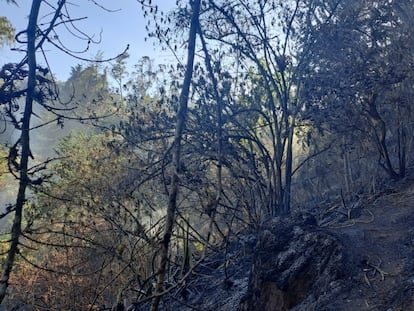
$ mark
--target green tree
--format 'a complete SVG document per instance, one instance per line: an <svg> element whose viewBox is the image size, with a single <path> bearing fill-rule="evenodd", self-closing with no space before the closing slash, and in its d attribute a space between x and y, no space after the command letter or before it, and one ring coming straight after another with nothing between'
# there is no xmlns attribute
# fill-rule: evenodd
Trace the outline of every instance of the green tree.
<svg viewBox="0 0 414 311"><path fill-rule="evenodd" d="M0 16L0 47L10 43L14 40L15 29L7 18L8 17Z"/></svg>
<svg viewBox="0 0 414 311"><path fill-rule="evenodd" d="M130 290L140 288L143 292L148 290L146 280L152 275L151 260L155 242L151 238L149 222L151 210L129 181L140 178L140 174L128 167L129 160L121 150L121 141L108 132L99 134L74 133L63 139L57 149L57 155L62 159L51 166L48 174L53 174L53 178L37 190L37 194L32 207L27 210L25 216L26 224L23 236L32 248L20 253L26 260L21 262L14 278L19 279L29 278L35 283L30 290L23 285L15 290L20 294L12 297L49 308L82 309L96 305L112 305L117 299L118 292L122 292L123 297L130 299ZM65 285L53 299L48 298L52 291L57 291L60 283ZM27 298L26 292L34 294ZM37 268L32 269L28 263ZM26 274L21 276L20 270Z"/></svg>
<svg viewBox="0 0 414 311"><path fill-rule="evenodd" d="M15 260L23 247L21 241L23 230L23 220L24 210L30 205L28 191L39 187L45 180L39 175L51 161L49 159L41 163L36 162L32 150L33 145L31 139L33 131L53 122L61 122L65 117L74 119L70 115L64 116L67 112L73 110L73 106L61 108L59 101L56 83L49 74L50 69L39 66L37 59L38 55L46 55L38 51L45 51L45 44L56 45L69 54L72 54L65 47L59 46L60 42L56 40L56 26L73 22L68 12L62 15L62 10L67 9L65 1L59 1L55 7L45 5L45 10L49 10L40 22L43 1L37 0L32 2L26 32L20 32L26 36L25 40L26 48L25 54L20 63L4 65L1 70L0 94L2 119L12 126L17 130L17 141L9 148L8 161L9 169L19 183L15 204L6 209L6 213L1 214L2 218L8 215L12 218L10 233L10 238L3 242L8 244L8 251L2 267L2 274L0 280L0 303L5 298ZM39 117L39 111L46 111L54 115L54 119L40 124L33 124L33 115ZM74 31L87 40L88 44L95 41L85 33L74 27ZM86 119L97 119L92 114ZM24 98L23 104L17 100ZM78 120L83 118L77 116Z"/></svg>

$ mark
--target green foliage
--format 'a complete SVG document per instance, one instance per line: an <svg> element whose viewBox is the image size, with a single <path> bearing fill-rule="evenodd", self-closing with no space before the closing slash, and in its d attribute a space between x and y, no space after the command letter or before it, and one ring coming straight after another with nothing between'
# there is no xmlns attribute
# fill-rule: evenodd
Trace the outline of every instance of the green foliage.
<svg viewBox="0 0 414 311"><path fill-rule="evenodd" d="M117 110L118 98L115 94L111 92L108 80L107 72L97 65L93 64L85 67L79 64L76 67L72 67L69 79L60 85L59 89L60 100L64 103L66 103L66 108L72 108L70 112L70 116L75 118L93 121L105 120L105 116L111 115Z"/></svg>
<svg viewBox="0 0 414 311"><path fill-rule="evenodd" d="M15 33L15 29L7 18L8 17L0 16L0 47L13 42Z"/></svg>
<svg viewBox="0 0 414 311"><path fill-rule="evenodd" d="M89 65L84 68L81 64L76 65L78 66L72 67L70 76L68 80L66 81L63 89L66 96L73 95L75 100L80 101L82 98L82 103L86 103L91 101L98 95L102 96L109 91L108 84L106 74L105 72L100 72L99 66L95 65Z"/></svg>
<svg viewBox="0 0 414 311"><path fill-rule="evenodd" d="M47 173L53 177L36 192L35 204L26 212L27 231L33 234L30 240L31 246L37 249L36 255L29 251L30 260L36 264L58 272L58 279L54 279L45 273L37 274L28 266L22 265L21 270L26 272L23 278L31 278L36 284L34 299L39 303L66 309L84 309L87 304L92 302L95 294L93 284L98 284L102 292L96 303L111 304L116 297L116 289L126 283L131 274L135 279L146 278L149 273L147 269L147 259L142 254L152 253L147 247L151 240L146 230L146 223L142 219L146 214L134 191L134 186L126 182L131 178L128 169L129 161L121 151L121 140L108 132L97 134L88 134L81 132L73 132L62 140L56 148L56 153L61 159L53 165ZM69 295L76 295L76 306L72 305L73 301L64 301L59 298L48 300L50 284L65 283L67 288L61 290ZM70 281L70 274L79 275L75 287ZM121 270L127 261L129 264ZM104 285L111 280L110 285ZM20 295L25 295L23 290Z"/></svg>
<svg viewBox="0 0 414 311"><path fill-rule="evenodd" d="M116 177L121 178L123 170L120 165L121 159L109 146L113 146L116 144L111 135L99 134L86 134L82 132L74 132L63 139L56 149L57 156L63 158L53 168L55 178L54 185L54 192L56 196L71 200L81 200L77 203L83 202L80 206L85 206L100 197L110 193L105 190L116 183ZM105 196L99 199L105 201ZM90 191L92 186L95 191Z"/></svg>

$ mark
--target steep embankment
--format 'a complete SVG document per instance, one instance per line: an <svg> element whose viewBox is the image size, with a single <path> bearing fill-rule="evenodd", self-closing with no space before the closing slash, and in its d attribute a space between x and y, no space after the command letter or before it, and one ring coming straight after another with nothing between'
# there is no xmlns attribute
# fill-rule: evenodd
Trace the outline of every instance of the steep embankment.
<svg viewBox="0 0 414 311"><path fill-rule="evenodd" d="M401 310L408 311L414 309L414 182L411 178L395 185L393 189L385 192L375 197L369 198L361 204L359 217L340 224L333 225L331 231L342 242L348 258L347 262L354 269L354 274L346 291L339 296L335 302L339 310L389 310L396 311Z"/></svg>
<svg viewBox="0 0 414 311"><path fill-rule="evenodd" d="M196 270L193 278L188 281L187 286L167 297L163 302L174 310L269 311L334 311L409 311L414 309L414 179L407 179L388 190L374 196L357 199L358 204L341 204L329 206L325 209L318 208L318 213L298 213L290 217L273 219L257 233L252 233L238 236L221 251L210 257Z"/></svg>
<svg viewBox="0 0 414 311"><path fill-rule="evenodd" d="M409 311L414 309L414 179L406 179L386 191L371 197L360 198L357 203L346 208L341 204L329 207L319 220L317 226L307 226L300 223L293 224L293 231L298 225L304 233L295 235L286 243L290 247L274 252L268 252L264 258L273 257L273 272L267 274L262 272L267 269L262 258L256 261L256 265L260 265L261 273L251 273L250 278L257 286L250 286L249 294L254 293L249 306L243 310L304 310L330 310ZM287 251L290 255L290 260L282 266L279 262ZM279 281L283 275L288 275L290 284L285 285ZM271 277L275 281L270 285L262 280ZM269 286L274 289L269 294ZM300 270L294 269L299 266Z"/></svg>
<svg viewBox="0 0 414 311"><path fill-rule="evenodd" d="M270 311L285 310L321 311L326 310L409 311L414 309L414 179L406 179L387 190L374 196L361 198L346 208L343 204L328 207L327 213L322 213L317 226L309 227L299 223L293 226L300 226L304 234L293 236L289 243L289 249L266 254L273 257L273 266L277 270L264 278L272 277L277 281L272 284L274 290L268 294L269 283L264 287L256 286L250 287L249 293L256 291L256 299L251 300L250 307L243 310L266 310ZM287 273L291 279L289 287L278 286L278 280ZM252 273L249 279L263 285L263 274ZM286 250L292 254L288 264L280 265L280 260ZM265 267L262 259L255 263L261 265L261 269ZM300 272L294 271L296 266L300 266ZM306 237L312 240L311 244L306 242ZM282 296L282 300L273 298Z"/></svg>

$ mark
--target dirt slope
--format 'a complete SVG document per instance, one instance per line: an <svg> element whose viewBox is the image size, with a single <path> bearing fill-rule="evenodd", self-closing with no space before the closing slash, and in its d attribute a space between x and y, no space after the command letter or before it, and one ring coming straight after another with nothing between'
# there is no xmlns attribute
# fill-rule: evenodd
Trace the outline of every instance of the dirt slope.
<svg viewBox="0 0 414 311"><path fill-rule="evenodd" d="M162 310L241 311L414 311L414 178L407 179L374 196L364 196L356 200L328 206L324 209L320 207L313 213L299 211L288 217L277 217L271 220L260 230L239 235L230 241L224 251L214 253L203 264L196 268L194 277L189 279L185 288L172 293L169 297L165 297Z"/></svg>
<svg viewBox="0 0 414 311"><path fill-rule="evenodd" d="M253 311L329 311L414 311L414 179L407 179L374 196L367 196L330 206L319 216L317 225L298 219L304 216L303 210L289 219L275 219L273 224L258 236L258 242L255 249L255 257L249 279L249 287L246 295L247 303L241 304L240 310ZM262 234L268 230L270 238Z"/></svg>
<svg viewBox="0 0 414 311"><path fill-rule="evenodd" d="M341 223L335 223L327 226L331 232L341 240L348 258L348 263L354 271L350 284L349 291L340 295L335 303L339 310L362 310L407 311L414 310L414 179L408 179L394 185L394 189L367 199L359 208L359 216Z"/></svg>

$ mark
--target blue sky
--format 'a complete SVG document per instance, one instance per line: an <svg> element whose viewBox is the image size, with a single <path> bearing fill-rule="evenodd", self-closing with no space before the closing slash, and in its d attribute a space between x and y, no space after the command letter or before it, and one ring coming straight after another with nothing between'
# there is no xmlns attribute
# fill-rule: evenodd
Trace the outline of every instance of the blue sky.
<svg viewBox="0 0 414 311"><path fill-rule="evenodd" d="M72 0L67 2L72 18L88 17L86 20L78 21L75 25L84 32L95 38L99 38L101 32L101 44L92 44L87 52L78 56L89 58L94 58L99 51L103 51L103 58L109 58L118 55L129 44L130 63L135 64L142 56L148 56L157 62L162 63L172 59L168 52L162 52L156 41L152 40L145 42L146 33L145 26L148 21L144 19L141 5L135 0L124 0L120 1L106 0L96 0L99 4L115 12L108 12L94 5L91 1L83 0ZM23 0L17 0L19 6L7 4L5 0L0 0L0 15L5 16L12 22L17 32L26 29L30 10L31 1ZM50 45L47 45L46 51L48 60L53 72L60 81L68 78L71 67L83 61L73 59ZM59 38L69 47L74 50L80 51L85 49L87 43L78 39L66 31L64 27L60 27ZM10 45L0 49L0 66L8 62L18 62L22 57L21 53L10 50ZM174 7L175 1L158 0L160 7L166 11ZM43 4L44 9L43 15L51 11ZM55 4L58 0L52 0L49 2ZM37 59L41 62L40 54Z"/></svg>

